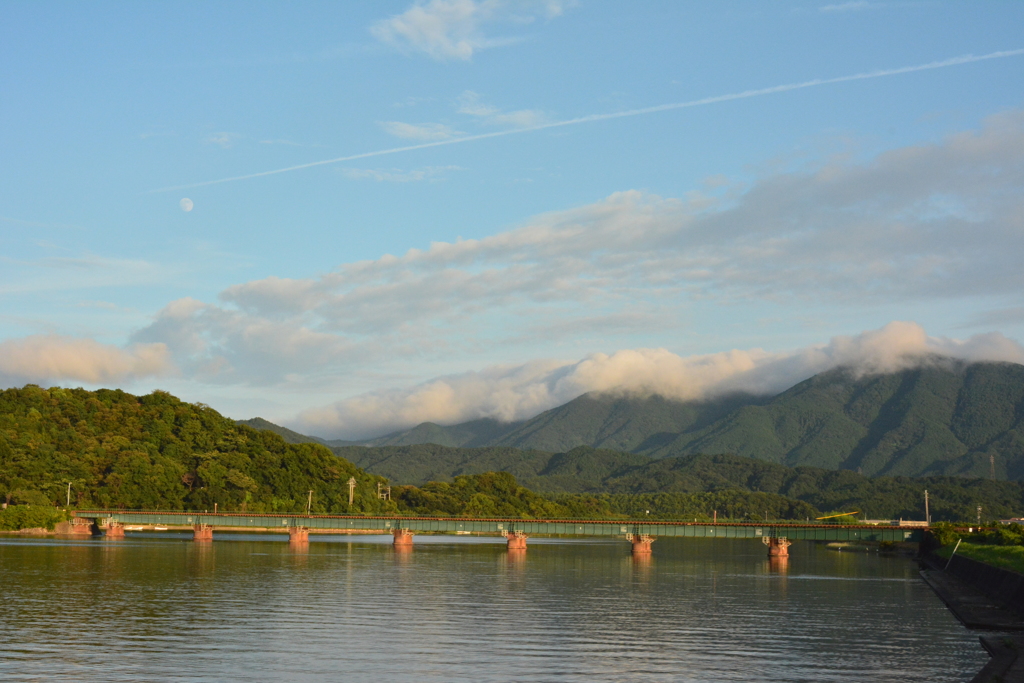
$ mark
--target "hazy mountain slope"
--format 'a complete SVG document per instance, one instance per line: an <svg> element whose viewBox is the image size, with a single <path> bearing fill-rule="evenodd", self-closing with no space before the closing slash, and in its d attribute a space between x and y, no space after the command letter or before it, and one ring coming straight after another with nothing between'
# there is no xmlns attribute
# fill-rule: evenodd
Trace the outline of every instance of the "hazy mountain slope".
<svg viewBox="0 0 1024 683"><path fill-rule="evenodd" d="M675 434L702 427L739 406L755 402L755 398L745 395L705 402L679 402L656 396L642 398L623 396L587 394L557 408L545 412L516 426L497 439L495 445L563 452L582 445L621 451L640 451L652 449L673 438Z"/></svg>
<svg viewBox="0 0 1024 683"><path fill-rule="evenodd" d="M294 444L309 443L318 443L326 446L327 442L317 437L304 435L273 423L260 417L257 417L246 420L235 420L236 424L245 425L257 430L266 431L270 431L282 437L286 443Z"/></svg>
<svg viewBox="0 0 1024 683"><path fill-rule="evenodd" d="M659 458L696 453L730 453L787 465L856 470L866 475L916 475L941 474L988 477L993 464L996 478L1024 478L1024 366L1007 363L962 363L938 357L925 366L896 373L858 376L843 368L819 374L770 399L736 396L711 402L678 402L658 397L642 398L586 395L525 422L506 426L487 419L450 427L426 425L388 437L389 443L407 444L443 441L446 445L503 446L564 453L581 446L627 451Z"/></svg>
<svg viewBox="0 0 1024 683"><path fill-rule="evenodd" d="M792 466L803 465L857 470L866 475L890 474L894 475L959 474L987 477L989 470L988 454L995 455L996 477L1019 478L1024 472L1024 443L1021 418L1024 407L1024 366L1002 363L959 364L941 363L898 373L855 378L842 368L821 374L799 384L761 406L745 406L704 429L680 435L662 447L646 452L655 457L701 452L729 452Z"/></svg>
<svg viewBox="0 0 1024 683"><path fill-rule="evenodd" d="M511 473L526 486L548 463L553 454L536 451L525 451L503 447L477 448L463 448L429 444L418 444L405 446L381 446L371 447L353 446L331 448L336 455L360 463L360 467L389 478L393 483L421 485L429 481L451 481L455 476L479 474L490 471L505 471Z"/></svg>
<svg viewBox="0 0 1024 683"><path fill-rule="evenodd" d="M521 423L502 423L492 419L480 419L447 427L431 423L423 423L409 430L397 432L363 442L362 445L373 446L403 446L421 444L434 444L452 447L476 447L498 445L504 434L512 430Z"/></svg>

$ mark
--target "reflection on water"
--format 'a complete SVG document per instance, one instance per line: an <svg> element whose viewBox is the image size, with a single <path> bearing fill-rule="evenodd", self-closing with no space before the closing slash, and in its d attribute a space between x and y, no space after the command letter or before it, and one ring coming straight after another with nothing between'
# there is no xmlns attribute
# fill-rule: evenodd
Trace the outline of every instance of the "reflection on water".
<svg viewBox="0 0 1024 683"><path fill-rule="evenodd" d="M789 560L788 556L770 556L767 561L768 571L771 573L783 575L788 574L788 566Z"/></svg>
<svg viewBox="0 0 1024 683"><path fill-rule="evenodd" d="M767 561L762 544L739 540L659 539L652 556L632 556L625 540L530 539L527 551L507 551L504 539L416 536L414 548L393 548L390 536L317 536L308 544L290 544L282 537L221 534L215 543L196 543L181 534L130 534L121 541L0 538L0 677L13 680L136 681L365 680L418 681L968 681L987 660L974 635L964 630L918 577L916 566L906 559L863 553L836 553L806 542L794 544L791 557Z"/></svg>

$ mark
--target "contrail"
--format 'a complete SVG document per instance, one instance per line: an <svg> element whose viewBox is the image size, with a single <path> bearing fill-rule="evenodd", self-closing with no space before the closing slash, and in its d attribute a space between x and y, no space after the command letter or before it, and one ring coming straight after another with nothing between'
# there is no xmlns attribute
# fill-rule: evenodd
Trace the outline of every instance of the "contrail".
<svg viewBox="0 0 1024 683"><path fill-rule="evenodd" d="M984 55L967 55L918 65L867 72L832 78L816 79L682 102L666 104L605 114L596 114L526 127L480 134L368 152L301 164L278 169L189 184L160 188L149 192L153 193L175 191L267 176L331 164L424 149L580 124L642 115L672 110L697 107L729 101L750 98L837 83L878 78L936 69L989 60L1024 55L1024 48L989 53Z"/></svg>

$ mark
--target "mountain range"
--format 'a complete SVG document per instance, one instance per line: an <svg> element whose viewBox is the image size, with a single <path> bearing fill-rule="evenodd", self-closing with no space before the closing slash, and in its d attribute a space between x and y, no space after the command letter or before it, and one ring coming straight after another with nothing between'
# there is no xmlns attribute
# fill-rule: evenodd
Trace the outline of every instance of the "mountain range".
<svg viewBox="0 0 1024 683"><path fill-rule="evenodd" d="M935 356L915 367L892 373L859 374L848 368L838 368L817 375L771 397L737 394L704 401L676 401L657 396L642 397L591 393L525 421L505 423L485 418L449 426L426 423L359 444L374 447L432 444L449 447L517 449L527 470L530 452L567 453L580 446L659 459L701 453L729 453L783 465L852 470L867 476L913 476L948 475L1016 480L1024 477L1024 366L1010 363L968 363ZM333 442L302 436L346 451L345 457L373 471L379 471L346 448L352 442ZM513 460L502 456L509 470L516 474Z"/></svg>

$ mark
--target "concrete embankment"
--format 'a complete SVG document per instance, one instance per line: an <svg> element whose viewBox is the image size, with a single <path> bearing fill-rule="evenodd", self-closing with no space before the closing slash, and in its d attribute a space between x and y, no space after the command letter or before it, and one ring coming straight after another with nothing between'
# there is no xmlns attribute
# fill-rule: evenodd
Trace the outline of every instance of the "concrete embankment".
<svg viewBox="0 0 1024 683"><path fill-rule="evenodd" d="M1009 632L1011 634L980 637L982 645L992 658L970 683L1024 683L1024 575L955 555L948 561L929 553L921 558L922 577L952 612L967 628Z"/></svg>
<svg viewBox="0 0 1024 683"><path fill-rule="evenodd" d="M994 630L1024 630L1024 575L1019 574L959 556L954 556L951 562L930 554L922 557L922 578L926 581L960 621L968 628Z"/></svg>

